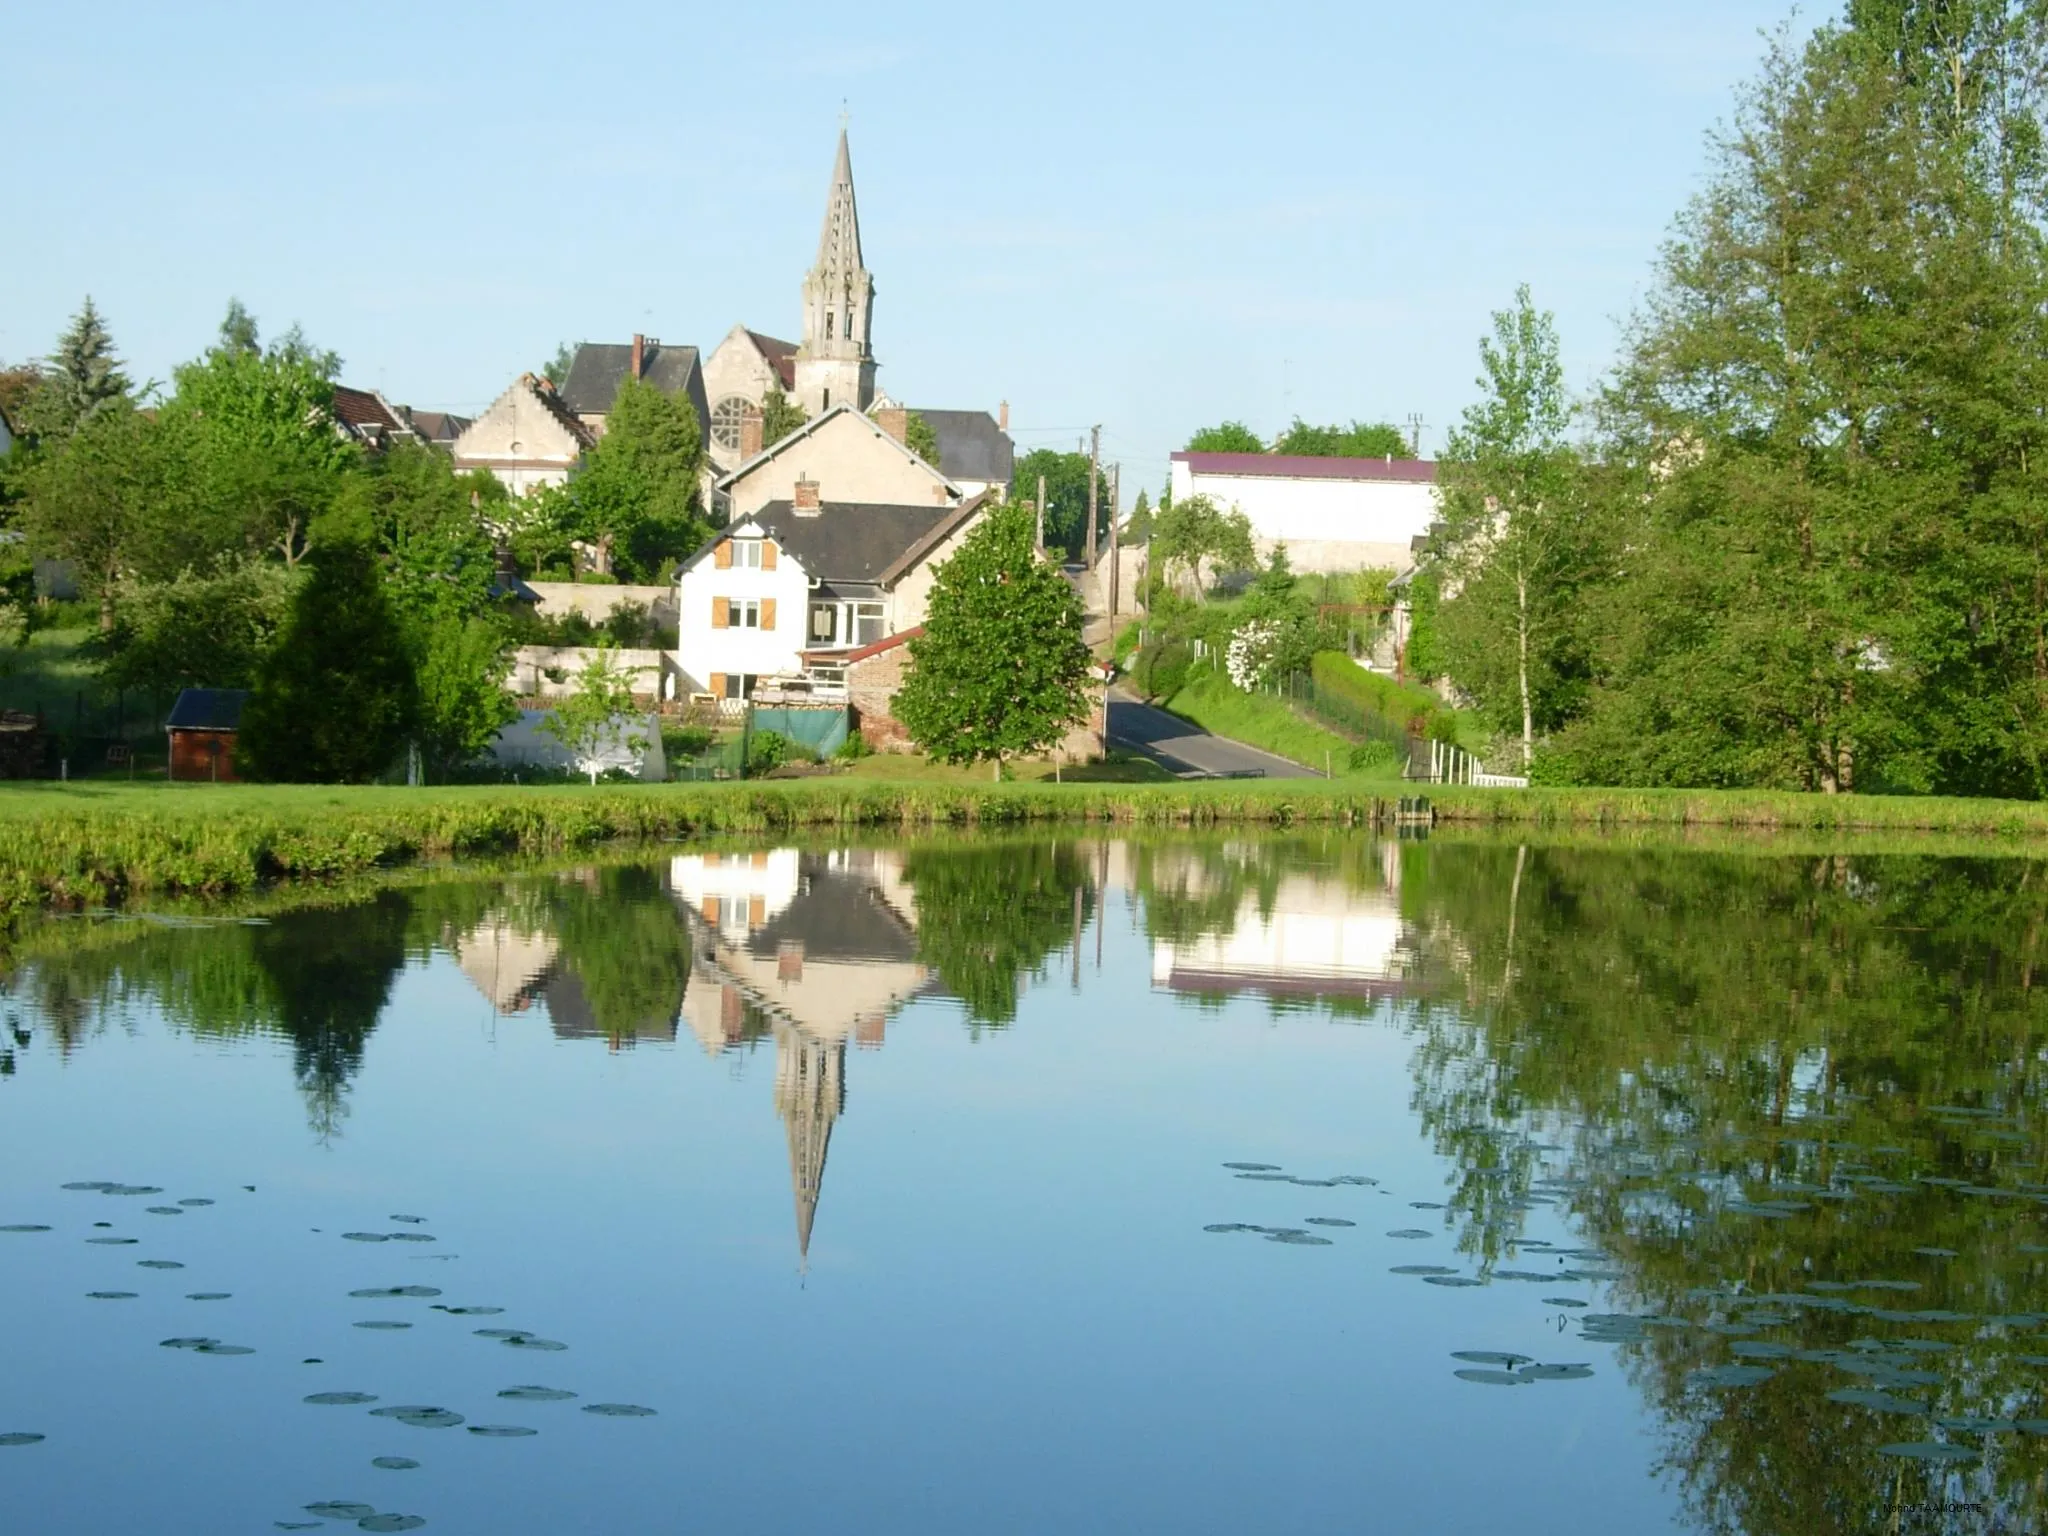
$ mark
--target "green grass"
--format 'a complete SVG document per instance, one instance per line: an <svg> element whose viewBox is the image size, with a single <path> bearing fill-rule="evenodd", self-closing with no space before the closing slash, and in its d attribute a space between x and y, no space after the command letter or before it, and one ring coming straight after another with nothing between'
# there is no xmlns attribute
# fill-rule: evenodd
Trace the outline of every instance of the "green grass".
<svg viewBox="0 0 2048 1536"><path fill-rule="evenodd" d="M1198 668L1184 687L1162 706L1208 731L1270 752L1322 773L1327 765L1339 780L1397 783L1401 766L1396 762L1356 775L1347 766L1356 743L1301 716L1284 701L1268 695L1246 693L1233 686L1221 672Z"/></svg>
<svg viewBox="0 0 2048 1536"><path fill-rule="evenodd" d="M1057 775L1050 761L1026 760L1005 765L1006 781L1029 783L1177 783L1176 776L1147 759L1114 751L1106 762L1066 766ZM977 787L994 785L993 769L987 766L963 767L938 763L917 754L883 753L852 761L845 777L862 782L901 784L939 784Z"/></svg>
<svg viewBox="0 0 2048 1536"><path fill-rule="evenodd" d="M1499 830L1721 829L1731 832L1938 834L2000 852L2023 840L2048 853L2048 805L2027 802L1718 791L1544 790L1498 791L1339 780L1052 784L881 780L839 776L742 784L423 788L76 783L0 785L0 916L9 919L48 902L97 905L137 893L238 893L280 878L338 879L433 856L544 855L620 839L665 841L719 834L780 836L808 829L896 831L1059 822L1168 827L1314 823L1365 827L1388 819L1396 795L1425 792L1444 825Z"/></svg>

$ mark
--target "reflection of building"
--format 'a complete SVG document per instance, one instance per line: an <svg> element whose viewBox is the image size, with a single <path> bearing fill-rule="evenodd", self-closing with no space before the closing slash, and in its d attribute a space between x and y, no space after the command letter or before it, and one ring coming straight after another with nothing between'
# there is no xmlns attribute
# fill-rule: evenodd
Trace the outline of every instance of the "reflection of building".
<svg viewBox="0 0 2048 1536"><path fill-rule="evenodd" d="M489 919L455 942L453 947L458 966L500 1015L524 1012L542 991L560 950L550 935L519 930L501 919Z"/></svg>
<svg viewBox="0 0 2048 1536"><path fill-rule="evenodd" d="M1389 842L1382 849L1380 888L1360 890L1347 881L1304 873L1281 876L1268 899L1256 888L1245 890L1231 913L1211 931L1187 942L1156 941L1153 952L1153 982L1175 991L1212 994L1249 990L1278 995L1381 997L1407 992L1411 958L1407 932L1400 914L1398 845ZM1200 870L1189 872L1199 885Z"/></svg>
<svg viewBox="0 0 2048 1536"><path fill-rule="evenodd" d="M697 954L684 1006L685 1021L710 1053L772 1037L776 1051L775 1104L787 1134L800 1256L808 1252L832 1129L845 1104L845 1052L849 1038L862 1049L882 1046L889 1016L932 982L917 956L913 896L902 875L901 855L893 850L840 850L816 854L786 849L757 853L689 855L673 860L670 886L698 936Z"/></svg>
<svg viewBox="0 0 2048 1536"><path fill-rule="evenodd" d="M582 974L574 954L565 954L557 938L532 924L520 925L503 914L492 915L452 944L457 965L500 1016L524 1013L537 1001L543 1003L555 1038L566 1040L604 1039L615 1049L639 1042L675 1042L682 998L663 995L647 1003L641 1015L600 1019L592 1001L590 981Z"/></svg>

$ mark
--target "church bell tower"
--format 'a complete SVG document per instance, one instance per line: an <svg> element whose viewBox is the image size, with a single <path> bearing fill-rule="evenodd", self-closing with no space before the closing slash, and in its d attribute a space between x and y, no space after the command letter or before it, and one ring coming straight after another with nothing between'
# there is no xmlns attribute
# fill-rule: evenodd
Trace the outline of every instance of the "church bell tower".
<svg viewBox="0 0 2048 1536"><path fill-rule="evenodd" d="M874 283L863 263L847 134L842 124L833 176L816 261L803 282L804 321L802 341L795 358L795 390L798 402L813 417L836 405L850 404L865 412L874 399L876 366L870 340Z"/></svg>

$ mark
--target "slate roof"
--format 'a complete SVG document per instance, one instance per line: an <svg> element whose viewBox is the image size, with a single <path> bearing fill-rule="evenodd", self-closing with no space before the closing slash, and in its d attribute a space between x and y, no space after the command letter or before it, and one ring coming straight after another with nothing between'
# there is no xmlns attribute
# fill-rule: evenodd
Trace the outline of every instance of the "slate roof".
<svg viewBox="0 0 2048 1536"><path fill-rule="evenodd" d="M1250 453L1207 453L1182 451L1170 455L1175 463L1186 463L1193 474L1259 478L1315 479L1418 483L1435 483L1438 465L1430 460L1291 456Z"/></svg>
<svg viewBox="0 0 2048 1536"><path fill-rule="evenodd" d="M917 960L916 940L900 916L881 899L872 880L853 873L832 870L821 860L806 858L802 861L804 880L797 896L785 909L761 927L749 930L744 943L745 951L757 959L774 959L785 941L801 941L806 960L905 963Z"/></svg>
<svg viewBox="0 0 2048 1536"><path fill-rule="evenodd" d="M795 388L795 357L798 345L748 329L747 334L764 358L774 370L783 389L788 392Z"/></svg>
<svg viewBox="0 0 2048 1536"><path fill-rule="evenodd" d="M745 520L759 526L813 578L827 582L863 582L886 586L982 506L984 498L978 497L954 506L824 502L816 515L797 516L791 501L771 501ZM720 532L691 559L690 565L729 534Z"/></svg>
<svg viewBox="0 0 2048 1536"><path fill-rule="evenodd" d="M249 695L246 689L186 688L181 691L166 721L166 729L235 731L238 727L240 714Z"/></svg>
<svg viewBox="0 0 2048 1536"><path fill-rule="evenodd" d="M578 416L608 414L621 387L631 368L632 344L586 343L578 345L569 371L557 391L562 402ZM694 346L669 346L650 339L644 343L642 378L669 395L686 394L698 412L700 424L708 426L709 413L704 394L698 351Z"/></svg>
<svg viewBox="0 0 2048 1536"><path fill-rule="evenodd" d="M1013 476L1015 455L1012 441L987 412L970 410L934 410L913 408L913 413L923 418L939 440L940 472L953 481L967 480L1008 486Z"/></svg>
<svg viewBox="0 0 2048 1536"><path fill-rule="evenodd" d="M427 441L441 445L451 444L474 420L470 418L449 412L412 409L406 412L416 432Z"/></svg>

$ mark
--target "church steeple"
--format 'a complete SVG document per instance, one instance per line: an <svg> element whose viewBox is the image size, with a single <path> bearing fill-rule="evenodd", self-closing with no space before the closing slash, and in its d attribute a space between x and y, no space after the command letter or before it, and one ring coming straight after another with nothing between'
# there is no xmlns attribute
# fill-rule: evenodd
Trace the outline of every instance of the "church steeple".
<svg viewBox="0 0 2048 1536"><path fill-rule="evenodd" d="M792 1025L775 1024L776 1056L775 1104L787 1132L800 1263L806 1263L833 1125L844 1104L845 1041L822 1042Z"/></svg>
<svg viewBox="0 0 2048 1536"><path fill-rule="evenodd" d="M863 262L848 137L842 124L815 265L805 277L803 338L796 357L796 390L799 401L813 416L837 404L851 404L864 411L873 402L875 370L871 331L874 283Z"/></svg>

